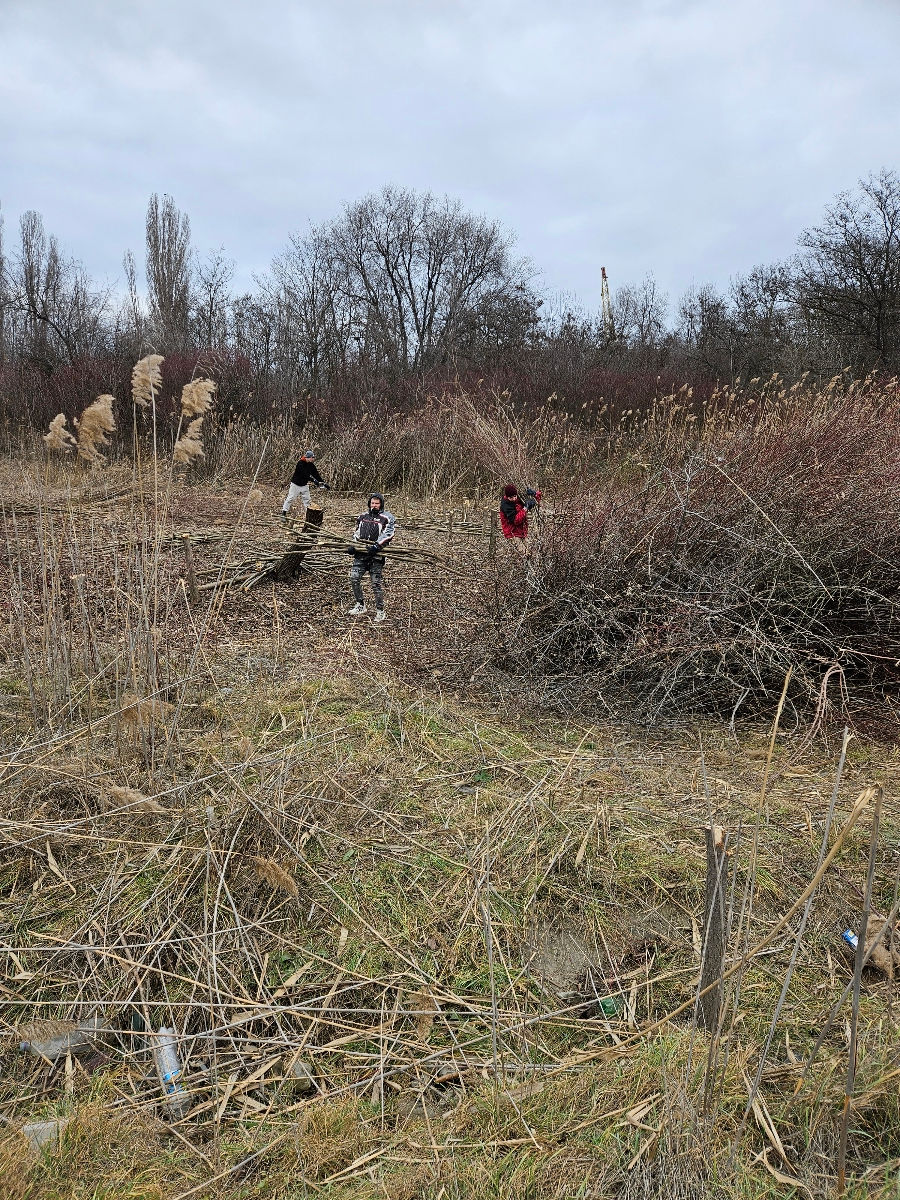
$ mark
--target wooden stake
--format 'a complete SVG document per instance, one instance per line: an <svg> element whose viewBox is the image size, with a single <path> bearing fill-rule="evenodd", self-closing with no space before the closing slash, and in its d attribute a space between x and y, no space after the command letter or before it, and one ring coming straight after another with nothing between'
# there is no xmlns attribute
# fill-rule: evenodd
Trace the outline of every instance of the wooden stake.
<svg viewBox="0 0 900 1200"><path fill-rule="evenodd" d="M185 553L185 579L188 598L191 605L195 607L201 597L197 583L193 559L191 542L188 534L182 534Z"/></svg>
<svg viewBox="0 0 900 1200"><path fill-rule="evenodd" d="M858 1024L861 994L861 975L866 956L866 940L871 912L874 879L877 863L878 838L883 798L883 791L879 786L876 799L870 842L869 861L862 913L858 929L854 972L847 1074L839 1135L837 1162L837 1196L843 1197L846 1184L846 1155L850 1117L857 1064L858 1040Z"/></svg>
<svg viewBox="0 0 900 1200"><path fill-rule="evenodd" d="M722 979L725 945L725 927L728 863L725 848L725 833L721 827L713 825L706 828L707 867L705 899L705 914L700 985L699 1017L701 1027L712 1033L717 1030L722 996ZM719 986L709 987L717 981Z"/></svg>

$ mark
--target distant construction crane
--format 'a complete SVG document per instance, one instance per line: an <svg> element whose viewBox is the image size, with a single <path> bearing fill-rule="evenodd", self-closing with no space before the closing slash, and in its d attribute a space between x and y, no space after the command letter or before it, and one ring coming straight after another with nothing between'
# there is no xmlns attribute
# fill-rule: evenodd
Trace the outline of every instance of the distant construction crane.
<svg viewBox="0 0 900 1200"><path fill-rule="evenodd" d="M601 267L602 289L602 315L605 338L609 342L613 341L615 336L612 307L610 297L607 275L605 267Z"/></svg>

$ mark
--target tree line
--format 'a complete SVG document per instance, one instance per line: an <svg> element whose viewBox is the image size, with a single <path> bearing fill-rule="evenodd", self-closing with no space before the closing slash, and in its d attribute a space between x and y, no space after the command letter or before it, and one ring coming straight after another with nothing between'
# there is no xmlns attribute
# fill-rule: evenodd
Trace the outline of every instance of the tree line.
<svg viewBox="0 0 900 1200"><path fill-rule="evenodd" d="M192 245L189 217L167 196L149 198L142 274L131 251L124 257L124 287L99 286L58 244L35 211L24 214L15 233L0 239L0 415L13 420L30 411L38 421L84 387L115 391L136 359L151 351L166 355L174 386L201 365L218 379L228 412L297 423L304 415L379 403L396 406L453 382L508 390L521 403L543 403L550 394L572 411L605 399L640 404L674 381L705 385L804 375L827 378L840 371L896 373L900 367L900 176L885 169L835 198L817 225L800 233L794 256L735 277L726 292L707 285L689 290L671 306L651 276L614 292L612 321L543 295L534 271L498 223L466 211L459 201L392 186L346 206L339 216L292 238L247 293L233 288L234 264L221 249L201 257Z"/></svg>

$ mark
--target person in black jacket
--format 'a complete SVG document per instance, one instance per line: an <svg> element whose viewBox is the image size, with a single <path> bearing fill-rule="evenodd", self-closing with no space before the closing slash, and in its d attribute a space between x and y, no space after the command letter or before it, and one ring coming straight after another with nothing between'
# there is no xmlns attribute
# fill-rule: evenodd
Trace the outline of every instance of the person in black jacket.
<svg viewBox="0 0 900 1200"><path fill-rule="evenodd" d="M385 509L384 495L372 492L369 497L366 511L358 516L353 536L353 545L347 549L353 557L350 573L351 588L356 603L347 615L356 616L366 613L366 606L361 584L363 575L369 573L375 601L375 623L382 623L385 619L383 577L385 556L380 552L390 544L396 532L396 521L394 515Z"/></svg>
<svg viewBox="0 0 900 1200"><path fill-rule="evenodd" d="M301 459L297 462L283 506L281 516L283 521L287 521L291 507L298 496L303 500L304 510L310 506L310 483L315 482L318 486L326 489L330 487L321 477L315 464L315 453L310 449L305 451Z"/></svg>

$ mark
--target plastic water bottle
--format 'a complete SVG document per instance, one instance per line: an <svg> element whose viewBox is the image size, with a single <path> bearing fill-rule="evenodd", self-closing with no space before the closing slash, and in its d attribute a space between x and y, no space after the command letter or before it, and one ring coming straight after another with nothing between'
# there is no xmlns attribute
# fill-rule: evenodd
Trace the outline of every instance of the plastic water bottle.
<svg viewBox="0 0 900 1200"><path fill-rule="evenodd" d="M856 950L858 946L858 936L848 929L843 932L842 937L845 942L853 949Z"/></svg>
<svg viewBox="0 0 900 1200"><path fill-rule="evenodd" d="M166 1102L173 1115L181 1115L188 1106L190 1101L181 1081L182 1067L176 1044L176 1029L169 1027L161 1027L157 1036L154 1040L153 1055L156 1068L166 1096Z"/></svg>

